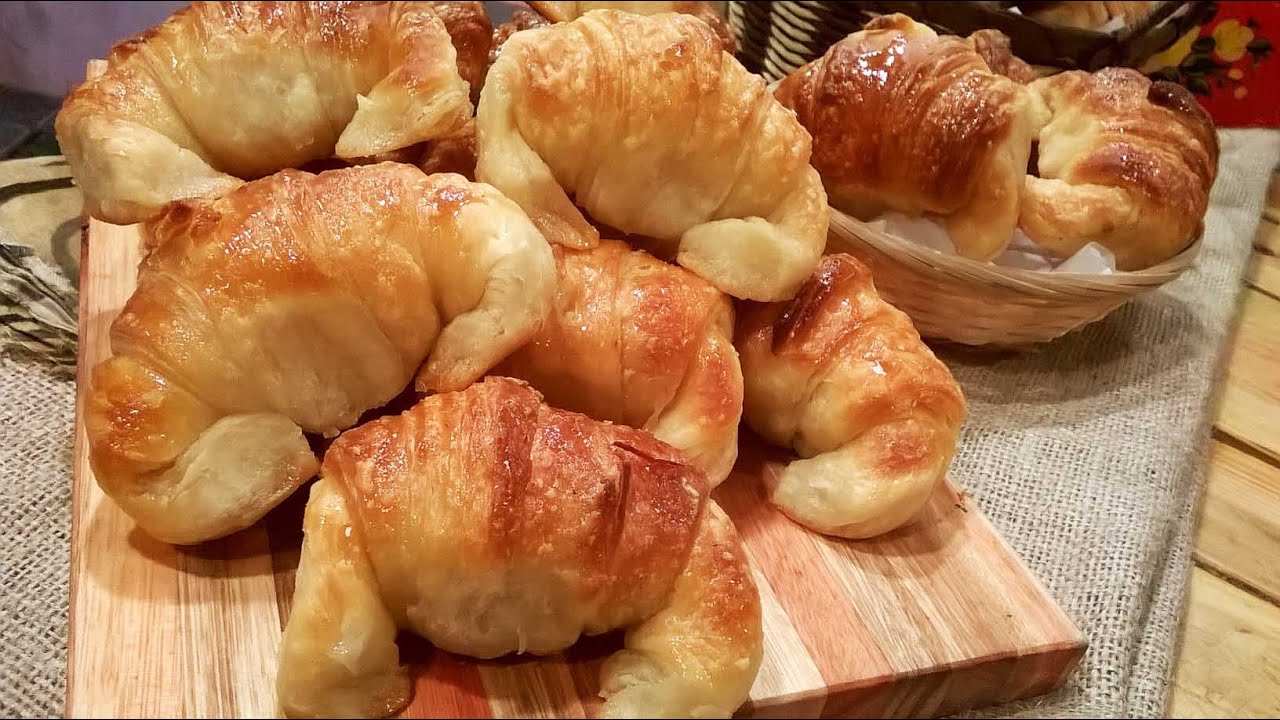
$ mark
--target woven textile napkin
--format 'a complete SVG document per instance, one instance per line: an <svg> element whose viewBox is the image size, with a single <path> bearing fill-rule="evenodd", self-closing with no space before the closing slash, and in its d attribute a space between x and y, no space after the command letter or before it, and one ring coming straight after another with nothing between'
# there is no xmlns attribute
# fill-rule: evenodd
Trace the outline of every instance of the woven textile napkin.
<svg viewBox="0 0 1280 720"><path fill-rule="evenodd" d="M1029 355L996 356L942 351L969 398L970 412L953 474L1088 636L1091 649L1067 688L1045 698L987 711L986 715L1152 716L1163 714L1184 602L1195 508L1199 495L1215 385L1269 175L1280 155L1280 133L1261 131L1224 131L1220 175L1206 223L1205 244L1196 268L1173 284L1122 308L1107 319ZM25 356L0 359L0 582L0 714L24 716L60 715L63 707L67 610L73 405L74 383L51 363L32 362ZM6 228L16 240L46 253L27 227ZM40 218L39 227L58 227L68 218ZM66 297L48 303L49 307L76 307ZM16 266L0 264L2 282ZM6 184L6 166L0 163L0 191ZM24 268L35 261L15 250Z"/></svg>
<svg viewBox="0 0 1280 720"><path fill-rule="evenodd" d="M1280 157L1280 131L1222 131L1222 157L1206 220L1203 248L1195 266L1178 280L1034 354L1000 358L942 353L966 393L970 411L952 472L958 483L975 497L983 511L1083 631L1091 644L1081 667L1065 688L1051 695L984 712L986 716L1152 717L1165 715L1185 601L1194 530L1219 376L1270 175Z"/></svg>

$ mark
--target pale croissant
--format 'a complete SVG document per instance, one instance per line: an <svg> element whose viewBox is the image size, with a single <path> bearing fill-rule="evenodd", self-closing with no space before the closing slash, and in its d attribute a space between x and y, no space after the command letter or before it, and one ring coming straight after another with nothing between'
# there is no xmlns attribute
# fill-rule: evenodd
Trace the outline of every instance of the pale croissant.
<svg viewBox="0 0 1280 720"><path fill-rule="evenodd" d="M113 357L95 368L85 406L91 463L100 486L151 535L168 542L193 543L234 532L254 522L315 472L316 461L303 432L333 435L400 393L425 359L424 383L437 391L464 388L532 335L552 307L556 269L549 247L519 208L491 188L451 175L426 176L410 165L379 164L312 175L292 169L246 185L217 200L177 202L143 228L152 251L139 267L137 288L110 329Z"/></svg>
<svg viewBox="0 0 1280 720"><path fill-rule="evenodd" d="M603 240L595 249L580 251L555 246L559 273L556 308L533 340L507 358L493 373L525 379L541 392L552 405L645 430L684 452L705 472L713 488L726 478L737 458L737 431L742 409L742 375L733 343L733 308L728 298L694 274L656 259L617 240Z"/></svg>
<svg viewBox="0 0 1280 720"><path fill-rule="evenodd" d="M334 154L346 158L373 156L441 136L460 128L472 114L467 83L459 76L456 53L444 25L428 3L198 2L110 51L105 72L72 90L56 120L57 137L85 197L87 213L113 223L134 223L155 215L165 203L176 199L220 195L253 178Z"/></svg>
<svg viewBox="0 0 1280 720"><path fill-rule="evenodd" d="M922 341L907 316L878 297L868 269L849 255L830 255L791 302L750 305L741 308L736 338L745 379L745 416L750 426L766 440L795 450L800 455L771 480L770 500L796 521L822 533L851 538L864 538L887 532L911 520L924 505L950 464L965 411L963 395L949 372Z"/></svg>
<svg viewBox="0 0 1280 720"><path fill-rule="evenodd" d="M790 74L775 92L813 136L813 162L825 184L832 206L868 221L886 211L940 216L959 255L981 260L995 258L1011 241L1017 226L1022 188L1040 109L1025 86L991 71L978 49L994 59L1002 55L983 34L971 40L936 34L932 29L901 14L878 17L830 48L822 57Z"/></svg>
<svg viewBox="0 0 1280 720"><path fill-rule="evenodd" d="M390 715L406 705L412 690L395 643L397 629L413 630L443 650L486 659L519 652L547 655L571 646L580 636L626 628L625 648L606 660L600 674L607 717L728 717L746 699L762 657L761 606L734 526L709 498L703 474L678 452L644 432L549 407L526 384L493 376L462 392L431 396L398 417L385 417L343 434L329 449L306 510L304 539L292 610L284 633L277 685L281 706L291 716L356 717Z"/></svg>
<svg viewBox="0 0 1280 720"><path fill-rule="evenodd" d="M1200 233L1217 169L1219 142L1212 120L1187 89L1169 82L1154 82L1131 68L1108 68L1092 74L1072 70L1039 80L1029 87L1042 98L1051 115L1039 133L1037 176L1027 176L1020 220L1021 228L1032 240L1063 258L1094 241L1113 251L1118 270L1138 270L1158 263L1180 252Z"/></svg>
<svg viewBox="0 0 1280 720"><path fill-rule="evenodd" d="M594 11L571 22L516 33L505 44L486 81L477 112L477 178L494 185L522 206L550 241L573 247L593 247L600 235L574 203L596 220L624 233L657 239L655 248L734 297L767 300L789 298L814 267L825 244L828 212L820 179L809 165L810 138L791 113L773 98L761 78L746 71L723 47L708 25L684 14L638 15L615 11Z"/></svg>
<svg viewBox="0 0 1280 720"><path fill-rule="evenodd" d="M693 16L708 24L720 39L726 52L735 53L737 46L736 39L726 20L713 8L711 3L703 0L673 0L572 1L557 0L549 1L533 0L529 4L545 17L555 22L568 22L594 10L616 10L639 14L650 15L676 11Z"/></svg>

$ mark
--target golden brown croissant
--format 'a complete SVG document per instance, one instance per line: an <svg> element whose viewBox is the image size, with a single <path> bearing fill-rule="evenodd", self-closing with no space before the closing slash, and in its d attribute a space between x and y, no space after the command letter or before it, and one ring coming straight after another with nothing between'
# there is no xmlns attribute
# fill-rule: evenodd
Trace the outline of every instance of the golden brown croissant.
<svg viewBox="0 0 1280 720"><path fill-rule="evenodd" d="M747 697L762 656L761 609L756 589L733 525L708 496L703 474L679 453L644 432L549 407L524 383L492 376L464 391L429 397L401 416L381 418L342 435L329 449L306 510L304 540L292 610L284 634L278 682L280 705L292 716L356 717L394 713L408 701L411 689L394 643L397 629L411 629L446 651L485 658L520 652L551 654L570 646L580 637L626 627L625 648L605 661L600 679L606 717L728 717Z"/></svg>
<svg viewBox="0 0 1280 720"><path fill-rule="evenodd" d="M1039 134L1038 176L1027 176L1020 221L1021 228L1035 242L1064 258L1093 241L1111 249L1121 270L1138 270L1168 259L1188 245L1200 231L1217 168L1218 142L1212 121L1188 91L1172 82L1153 82L1133 69L1110 68L1091 74L1073 70L1036 81L1029 87L1041 96L1052 115Z"/></svg>
<svg viewBox="0 0 1280 720"><path fill-rule="evenodd" d="M737 431L742 409L742 375L733 343L733 308L728 298L692 273L656 259L617 240L603 240L595 249L583 251L555 247L559 274L556 308L535 339L508 357L493 373L525 379L541 392L552 405L646 430L685 453L705 471L713 488L728 476L737 456Z"/></svg>
<svg viewBox="0 0 1280 720"><path fill-rule="evenodd" d="M950 373L922 341L907 316L878 297L868 269L848 254L824 257L817 272L790 303L748 304L740 310L737 339L745 380L745 415L749 425L769 442L793 448L802 458L785 466L770 489L770 500L796 521L822 533L862 539L892 530L912 519L924 505L951 462L966 408L961 392Z"/></svg>
<svg viewBox="0 0 1280 720"><path fill-rule="evenodd" d="M598 1L569 1L557 0L547 1L533 0L529 4L544 16L556 22L565 22L573 20L593 10L616 10L647 15L675 12L695 16L708 24L720 39L726 52L735 53L737 48L736 39L728 23L709 3L701 0L652 1L648 0Z"/></svg>
<svg viewBox="0 0 1280 720"><path fill-rule="evenodd" d="M450 175L427 176L409 165L380 164L314 174L291 170L247 184L218 200L177 202L143 228L152 250L139 268L137 288L110 329L114 357L95 368L85 409L92 465L100 486L151 535L170 542L192 543L231 533L251 524L313 474L317 463L302 432L332 435L401 392L425 358L425 384L440 391L465 387L530 337L551 309L556 268L548 245L518 207L491 188Z"/></svg>
<svg viewBox="0 0 1280 720"><path fill-rule="evenodd" d="M813 162L825 184L832 206L868 221L886 210L941 216L959 255L984 260L998 255L1011 241L1017 225L1019 200L1035 129L1036 109L1028 89L991 71L974 47L974 41L940 35L901 14L875 18L865 29L841 40L822 57L785 78L775 94L813 135Z"/></svg>
<svg viewBox="0 0 1280 720"><path fill-rule="evenodd" d="M441 136L460 128L472 114L467 85L458 74L457 55L444 25L428 3L197 2L144 33L112 48L105 73L73 90L56 120L58 140L84 193L87 212L108 222L129 223L147 219L170 200L222 194L249 179L326 156L367 157Z"/></svg>
<svg viewBox="0 0 1280 720"><path fill-rule="evenodd" d="M507 42L488 76L477 112L478 175L521 205L550 241L573 247L593 247L599 235L569 196L596 220L626 233L658 239L658 249L731 296L763 300L788 298L813 269L825 244L828 214L820 179L809 165L810 139L793 115L771 97L762 79L745 71L704 23L680 13L644 16L614 11L594 11L572 22L516 33Z"/></svg>

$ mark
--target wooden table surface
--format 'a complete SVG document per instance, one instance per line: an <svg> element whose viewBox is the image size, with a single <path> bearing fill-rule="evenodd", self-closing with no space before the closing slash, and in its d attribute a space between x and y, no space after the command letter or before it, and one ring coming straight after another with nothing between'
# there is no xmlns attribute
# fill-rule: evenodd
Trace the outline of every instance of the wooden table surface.
<svg viewBox="0 0 1280 720"><path fill-rule="evenodd" d="M1182 649L1177 661L1171 708L1172 717L1274 717L1280 714L1280 169L1274 174L1258 234L1233 347L1228 358L1212 443L1207 487L1201 513Z"/></svg>

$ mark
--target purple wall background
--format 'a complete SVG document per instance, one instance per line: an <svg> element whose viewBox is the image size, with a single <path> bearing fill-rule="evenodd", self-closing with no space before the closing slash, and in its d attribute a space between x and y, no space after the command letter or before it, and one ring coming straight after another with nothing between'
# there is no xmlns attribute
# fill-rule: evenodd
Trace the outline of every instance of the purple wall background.
<svg viewBox="0 0 1280 720"><path fill-rule="evenodd" d="M27 90L60 97L83 79L85 65L88 60L103 57L111 45L160 21L187 2L0 2L0 85ZM487 9L496 23L510 17L509 2L486 2Z"/></svg>
<svg viewBox="0 0 1280 720"><path fill-rule="evenodd" d="M158 22L186 2L0 2L0 84L60 97L83 78L87 60L103 57L112 44Z"/></svg>

